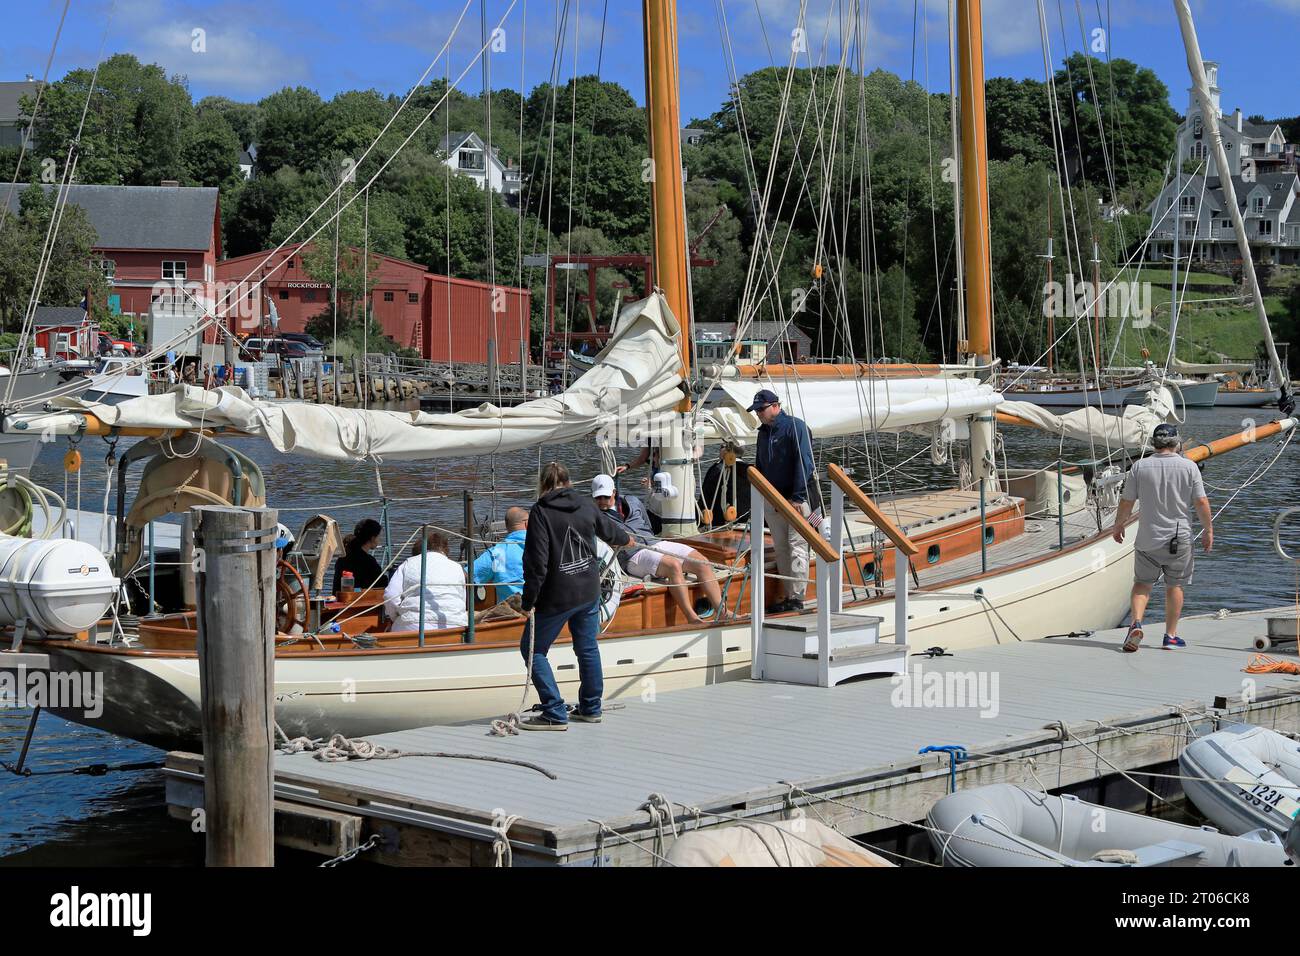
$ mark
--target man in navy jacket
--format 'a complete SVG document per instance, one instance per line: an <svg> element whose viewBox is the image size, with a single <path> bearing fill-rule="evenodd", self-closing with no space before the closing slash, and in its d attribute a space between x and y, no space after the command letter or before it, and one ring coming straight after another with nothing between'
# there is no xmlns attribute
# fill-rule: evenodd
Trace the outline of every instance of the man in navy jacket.
<svg viewBox="0 0 1300 956"><path fill-rule="evenodd" d="M756 467L768 482L805 517L810 515L809 495L814 473L810 431L804 421L782 412L779 396L764 388L758 392L748 410L757 414L761 423L757 440ZM767 511L767 525L771 531L780 579L774 602L767 607L768 612L803 611L803 596L808 587L809 545L802 535L773 508Z"/></svg>

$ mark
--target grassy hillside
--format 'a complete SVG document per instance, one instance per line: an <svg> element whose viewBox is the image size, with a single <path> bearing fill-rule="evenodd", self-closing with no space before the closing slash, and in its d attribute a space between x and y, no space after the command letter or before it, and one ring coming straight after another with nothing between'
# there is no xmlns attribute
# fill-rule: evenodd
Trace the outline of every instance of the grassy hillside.
<svg viewBox="0 0 1300 956"><path fill-rule="evenodd" d="M1189 276L1179 275L1180 287L1186 282L1178 334L1177 356L1185 361L1253 360L1261 337L1252 301L1227 290L1231 280L1217 274L1194 272ZM1141 349L1148 349L1153 360L1163 362L1169 349L1170 293L1170 269L1130 269L1125 281L1152 282L1152 324L1145 329L1134 329L1126 322L1116 355L1116 364L1134 364L1141 360ZM1300 267L1274 267L1270 282L1270 292L1265 297L1266 310L1275 323L1286 315L1285 299L1291 288L1300 282ZM1120 321L1112 318L1109 322L1108 342L1113 344Z"/></svg>

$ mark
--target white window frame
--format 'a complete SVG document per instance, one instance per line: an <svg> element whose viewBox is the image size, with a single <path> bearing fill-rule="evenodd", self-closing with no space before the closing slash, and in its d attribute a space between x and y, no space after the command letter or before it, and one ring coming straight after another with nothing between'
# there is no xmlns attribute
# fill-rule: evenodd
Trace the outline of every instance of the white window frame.
<svg viewBox="0 0 1300 956"><path fill-rule="evenodd" d="M104 258L100 260L100 267L105 279L111 282L115 279L116 265L116 261L112 259Z"/></svg>
<svg viewBox="0 0 1300 956"><path fill-rule="evenodd" d="M163 260L161 266L161 277L164 280L175 281L185 281L187 278L187 262L184 260Z"/></svg>

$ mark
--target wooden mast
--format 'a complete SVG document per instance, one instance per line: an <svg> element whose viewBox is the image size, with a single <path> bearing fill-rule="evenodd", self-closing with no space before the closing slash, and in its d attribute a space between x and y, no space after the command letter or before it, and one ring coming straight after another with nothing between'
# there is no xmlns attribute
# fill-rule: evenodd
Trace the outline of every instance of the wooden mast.
<svg viewBox="0 0 1300 956"><path fill-rule="evenodd" d="M681 327L680 351L683 377L689 377L691 365L691 307L680 140L680 114L678 98L678 54L676 0L643 0L646 78L646 108L649 132L653 247L652 262L653 281L663 292L668 305ZM680 410L690 410L688 398Z"/></svg>
<svg viewBox="0 0 1300 956"><path fill-rule="evenodd" d="M661 289L668 306L680 325L681 378L690 383L692 335L689 267L680 140L679 84L676 0L643 0L643 20L645 47L646 107L650 152L650 175L653 249L651 263L652 283ZM659 447L659 470L669 475L675 494L651 494L649 508L659 516L664 533L671 535L696 534L699 529L695 506L694 438L687 425L692 404L689 392L676 405L677 419L656 442Z"/></svg>
<svg viewBox="0 0 1300 956"><path fill-rule="evenodd" d="M992 360L992 323L991 256L989 237L988 175L981 0L958 0L958 40L961 57L960 83L961 167L963 202L962 240L966 273L967 354L975 356L977 364L984 365Z"/></svg>
<svg viewBox="0 0 1300 956"><path fill-rule="evenodd" d="M981 0L957 0L958 36L961 63L959 83L960 101L962 204L962 242L966 284L965 291L967 335L964 352L975 359L976 366L988 367L993 359L991 262L982 24ZM990 413L974 417L971 428L971 449L973 476L977 486L991 492L996 490L996 464L994 460L994 416Z"/></svg>

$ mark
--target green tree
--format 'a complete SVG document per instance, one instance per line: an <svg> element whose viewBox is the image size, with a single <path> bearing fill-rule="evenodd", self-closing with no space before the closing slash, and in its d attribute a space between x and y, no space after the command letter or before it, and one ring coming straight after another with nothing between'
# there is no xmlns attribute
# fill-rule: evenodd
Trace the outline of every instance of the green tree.
<svg viewBox="0 0 1300 956"><path fill-rule="evenodd" d="M250 145L255 144L261 120L261 112L258 104L238 102L221 96L208 96L198 102L195 108L196 116L200 117L209 112L218 114L223 118L235 134L241 148L246 148Z"/></svg>
<svg viewBox="0 0 1300 956"><path fill-rule="evenodd" d="M11 216L0 231L0 330L13 331L20 329L34 287L37 266L54 208L53 193L33 184L22 192L18 216ZM97 237L82 208L69 203L65 208L55 240L49 267L41 289L38 305L76 306L86 299L92 304L92 311L102 312L108 291L98 257L92 250Z"/></svg>
<svg viewBox="0 0 1300 956"><path fill-rule="evenodd" d="M188 185L231 188L243 179L239 165L240 146L237 136L221 113L210 110L198 114L186 130L183 157L186 174L183 181Z"/></svg>
<svg viewBox="0 0 1300 956"><path fill-rule="evenodd" d="M93 70L77 69L48 86L43 96L35 136L36 142L34 166L40 158L52 158L61 166L78 129L84 107L88 112L78 151L77 181L102 184L155 185L165 179L182 179L185 171L181 148L194 110L183 78L167 76L161 66L141 64L132 54L115 54L101 64L94 90L87 103ZM25 98L24 109L29 117L34 104Z"/></svg>
<svg viewBox="0 0 1300 956"><path fill-rule="evenodd" d="M322 125L326 107L318 94L303 87L285 88L264 98L258 105L260 119L256 137L258 148L256 165L258 176L271 175L285 167L293 167L300 170L315 168L325 150L325 138L328 134Z"/></svg>

